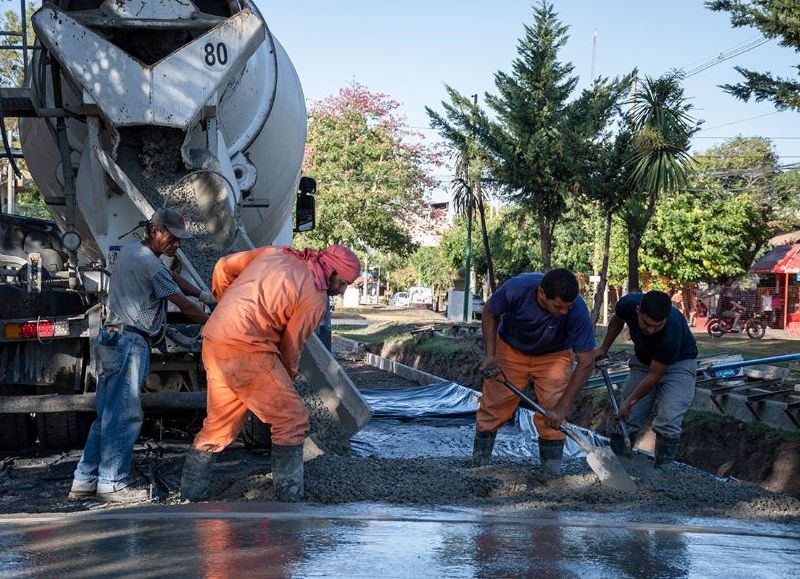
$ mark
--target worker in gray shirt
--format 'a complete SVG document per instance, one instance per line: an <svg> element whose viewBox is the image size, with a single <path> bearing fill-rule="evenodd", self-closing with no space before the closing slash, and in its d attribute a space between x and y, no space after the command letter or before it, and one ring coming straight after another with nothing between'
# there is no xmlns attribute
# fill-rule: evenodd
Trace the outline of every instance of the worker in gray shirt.
<svg viewBox="0 0 800 579"><path fill-rule="evenodd" d="M174 256L183 239L191 238L182 215L171 209L163 208L158 210L147 224L146 236L143 241L130 243L123 248L114 265L107 302L108 316L98 335L95 351L99 369L96 397L97 417L91 427L87 442L76 470L69 495L69 500L83 500L95 497L103 502L128 503L149 500L148 489L138 488L132 483L131 472L133 446L143 422L140 393L148 372L152 338L160 333L166 318L167 301L174 303L184 315L194 322L203 324L209 319L202 306L189 300L187 296L197 297L203 303L211 303L213 299L208 291L202 291L181 277L169 271L159 257L163 255Z"/></svg>

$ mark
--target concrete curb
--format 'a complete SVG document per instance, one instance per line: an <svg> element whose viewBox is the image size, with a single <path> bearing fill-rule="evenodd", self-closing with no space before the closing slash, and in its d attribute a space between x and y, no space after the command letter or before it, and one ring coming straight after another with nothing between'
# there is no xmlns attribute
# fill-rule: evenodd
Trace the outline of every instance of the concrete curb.
<svg viewBox="0 0 800 579"><path fill-rule="evenodd" d="M448 383L449 381L428 373L392 360L368 353L365 360L368 364L381 370L387 371L399 376L404 379L422 385L428 385L440 383Z"/></svg>

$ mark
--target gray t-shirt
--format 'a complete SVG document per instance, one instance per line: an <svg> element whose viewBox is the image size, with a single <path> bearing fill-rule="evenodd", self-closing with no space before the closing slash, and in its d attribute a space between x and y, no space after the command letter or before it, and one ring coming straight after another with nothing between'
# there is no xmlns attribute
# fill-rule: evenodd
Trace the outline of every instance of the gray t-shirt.
<svg viewBox="0 0 800 579"><path fill-rule="evenodd" d="M123 324L133 326L151 335L157 334L165 322L167 297L181 292L164 263L148 248L138 241L124 246L113 265L107 304L109 313L106 323L110 325Z"/></svg>

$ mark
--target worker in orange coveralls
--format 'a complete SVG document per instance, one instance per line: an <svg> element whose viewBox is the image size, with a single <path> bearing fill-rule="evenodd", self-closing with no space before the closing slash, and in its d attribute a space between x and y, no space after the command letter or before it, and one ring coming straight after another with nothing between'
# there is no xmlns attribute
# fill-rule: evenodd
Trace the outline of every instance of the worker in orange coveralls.
<svg viewBox="0 0 800 579"><path fill-rule="evenodd" d="M303 443L310 420L303 402L292 384L298 373L298 362L303 345L325 314L329 296L340 294L360 274L360 263L354 252L343 246L332 245L321 251L306 249L302 251L281 247L268 247L234 254L221 259L214 268L212 279L212 293L218 304L203 329L203 360L207 375L208 395L207 416L185 461L181 484L181 494L188 500L202 500L207 497L215 456L232 443L242 429L248 409L271 427L273 476L277 500L298 503L303 497Z"/></svg>

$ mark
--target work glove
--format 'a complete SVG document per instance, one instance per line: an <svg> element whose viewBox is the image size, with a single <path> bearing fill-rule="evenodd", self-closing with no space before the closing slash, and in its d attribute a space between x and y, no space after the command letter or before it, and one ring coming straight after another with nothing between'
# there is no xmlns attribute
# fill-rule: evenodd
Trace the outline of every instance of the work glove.
<svg viewBox="0 0 800 579"><path fill-rule="evenodd" d="M215 301L210 291L206 290L202 290L199 296L199 301L207 305L215 304Z"/></svg>

